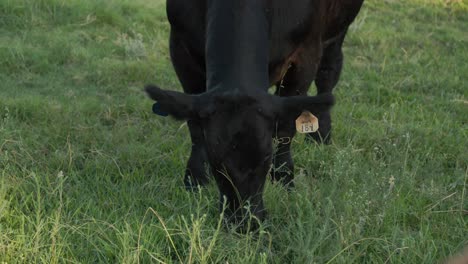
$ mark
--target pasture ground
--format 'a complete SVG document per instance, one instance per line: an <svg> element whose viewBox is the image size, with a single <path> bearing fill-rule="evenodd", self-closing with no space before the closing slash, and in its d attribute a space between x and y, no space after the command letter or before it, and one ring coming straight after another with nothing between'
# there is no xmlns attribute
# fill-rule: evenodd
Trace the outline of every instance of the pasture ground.
<svg viewBox="0 0 468 264"><path fill-rule="evenodd" d="M265 195L269 216L258 234L241 235L219 227L218 196L214 183L197 193L187 193L182 187L182 175L190 147L187 127L181 123L152 115L151 102L141 91L145 83L155 83L167 88L181 89L168 58L168 29L164 0L0 0L0 263L354 263L435 263L462 250L468 243L468 193L467 189L468 161L468 83L468 7L465 1L419 0L368 0L350 31L345 46L345 68L336 91L338 102L334 110L334 138L331 146L317 146L305 143L303 135L294 138L297 189L289 193L278 184L267 183Z"/></svg>

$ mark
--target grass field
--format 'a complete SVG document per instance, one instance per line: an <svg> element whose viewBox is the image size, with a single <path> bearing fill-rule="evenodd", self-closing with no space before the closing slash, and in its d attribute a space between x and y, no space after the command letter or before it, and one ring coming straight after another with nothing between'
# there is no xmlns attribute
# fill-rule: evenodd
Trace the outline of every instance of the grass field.
<svg viewBox="0 0 468 264"><path fill-rule="evenodd" d="M217 203L218 195L214 183L199 192L189 193L182 188L182 176L190 147L187 127L179 122L151 114L151 102L142 92L143 84L151 82L172 89L181 89L168 57L168 29L164 0L0 0L0 263L339 263L436 263L462 250L468 243L468 5L463 1L421 0L368 0L348 35L345 46L345 68L336 92L338 103L334 110L334 138L331 146L316 146L305 142L302 135L294 139L294 159L296 163L296 189L289 193L277 184L267 184L265 198L269 216L257 234L242 235L221 227Z"/></svg>

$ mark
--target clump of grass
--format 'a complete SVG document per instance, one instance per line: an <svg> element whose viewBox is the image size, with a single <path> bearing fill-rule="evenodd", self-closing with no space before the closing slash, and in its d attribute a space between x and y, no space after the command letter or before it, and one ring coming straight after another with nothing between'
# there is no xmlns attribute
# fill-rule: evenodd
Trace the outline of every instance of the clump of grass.
<svg viewBox="0 0 468 264"><path fill-rule="evenodd" d="M142 34L138 33L134 33L135 37L132 37L127 34L120 34L117 39L116 42L117 45L124 48L126 56L129 58L142 58L146 57L146 51L145 46L143 42L143 38Z"/></svg>

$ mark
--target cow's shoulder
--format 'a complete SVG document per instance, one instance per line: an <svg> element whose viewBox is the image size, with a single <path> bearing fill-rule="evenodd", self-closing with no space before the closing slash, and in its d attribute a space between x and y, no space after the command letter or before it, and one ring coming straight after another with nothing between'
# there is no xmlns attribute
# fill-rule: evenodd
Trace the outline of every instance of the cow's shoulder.
<svg viewBox="0 0 468 264"><path fill-rule="evenodd" d="M202 32L193 32L199 30L204 30L204 24L206 13L206 0L167 0L166 7L167 14L168 20L173 30L188 31L193 34Z"/></svg>

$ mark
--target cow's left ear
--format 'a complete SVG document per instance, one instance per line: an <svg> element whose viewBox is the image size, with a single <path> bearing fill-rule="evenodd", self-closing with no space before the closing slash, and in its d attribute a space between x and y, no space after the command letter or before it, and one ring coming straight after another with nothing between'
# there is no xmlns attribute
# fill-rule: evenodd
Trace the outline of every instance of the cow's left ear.
<svg viewBox="0 0 468 264"><path fill-rule="evenodd" d="M328 111L334 105L335 101L334 96L330 93L326 93L324 94L320 94L316 96L303 96L281 97L277 97L276 110L277 108L277 116L281 118L288 119L295 119L301 115L303 111L310 111L311 113L316 115L322 112Z"/></svg>
<svg viewBox="0 0 468 264"><path fill-rule="evenodd" d="M164 90L154 85L146 85L145 90L149 97L158 102L153 109L157 108L158 114L163 115L166 113L176 119L182 120L187 119L192 119L197 117L196 104L196 95L190 95L174 91Z"/></svg>

